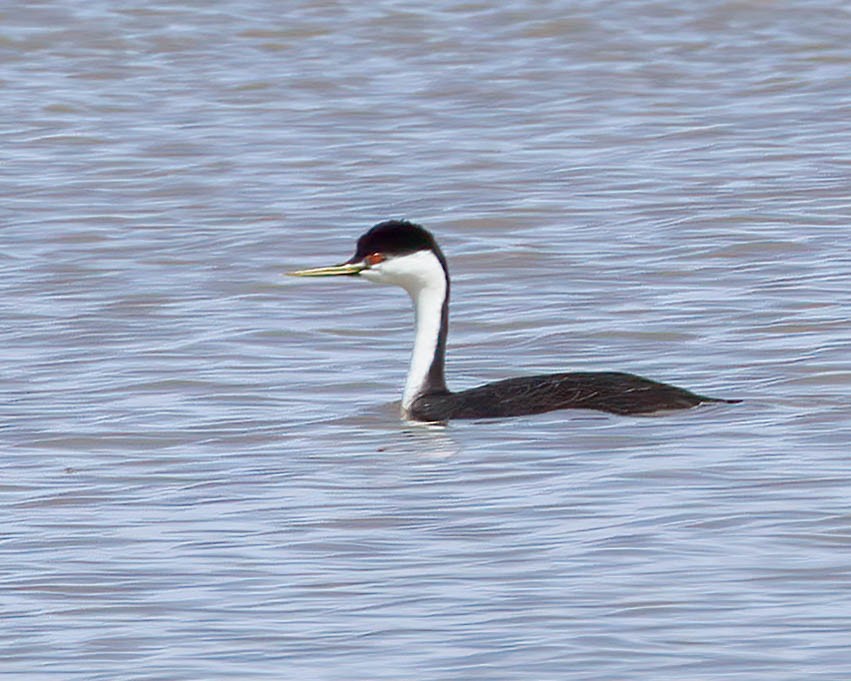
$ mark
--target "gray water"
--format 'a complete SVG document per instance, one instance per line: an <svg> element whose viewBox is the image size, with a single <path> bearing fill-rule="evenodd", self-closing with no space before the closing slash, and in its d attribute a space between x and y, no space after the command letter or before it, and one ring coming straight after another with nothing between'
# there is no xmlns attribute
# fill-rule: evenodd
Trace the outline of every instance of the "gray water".
<svg viewBox="0 0 851 681"><path fill-rule="evenodd" d="M851 13L842 1L572 2L188 2L55 0L4 5L0 18L0 256L1 282L0 677L40 680L396 679L579 680L845 680L851 677L851 429L849 344L851 180ZM287 280L284 271L346 260L360 232L388 217L409 217L434 230L448 256L454 284L447 376L455 389L512 375L565 370L626 370L742 402L641 419L578 411L429 428L400 422L398 404L412 338L410 305L403 292L362 282Z"/></svg>

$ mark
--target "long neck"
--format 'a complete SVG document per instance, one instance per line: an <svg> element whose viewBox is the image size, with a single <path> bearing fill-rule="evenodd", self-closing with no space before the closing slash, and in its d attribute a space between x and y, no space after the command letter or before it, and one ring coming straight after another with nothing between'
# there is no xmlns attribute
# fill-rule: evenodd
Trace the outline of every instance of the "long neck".
<svg viewBox="0 0 851 681"><path fill-rule="evenodd" d="M434 277L426 286L409 291L414 304L415 320L415 341L402 401L402 412L407 412L416 398L425 393L447 391L444 375L445 351L448 328L449 285L448 276Z"/></svg>

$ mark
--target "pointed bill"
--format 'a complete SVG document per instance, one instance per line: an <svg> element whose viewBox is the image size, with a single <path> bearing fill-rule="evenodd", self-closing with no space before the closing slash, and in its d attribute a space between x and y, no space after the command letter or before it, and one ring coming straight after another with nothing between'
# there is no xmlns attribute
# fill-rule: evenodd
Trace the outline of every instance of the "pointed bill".
<svg viewBox="0 0 851 681"><path fill-rule="evenodd" d="M367 267L364 263L345 263L340 265L313 268L309 269L294 271L285 273L290 276L307 277L321 277L328 276L351 275L357 274Z"/></svg>

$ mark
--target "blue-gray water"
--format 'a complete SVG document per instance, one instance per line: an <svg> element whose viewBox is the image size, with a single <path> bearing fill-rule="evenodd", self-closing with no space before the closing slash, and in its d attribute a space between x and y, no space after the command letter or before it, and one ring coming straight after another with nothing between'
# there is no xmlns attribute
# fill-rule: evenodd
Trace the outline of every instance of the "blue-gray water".
<svg viewBox="0 0 851 681"><path fill-rule="evenodd" d="M849 354L851 178L851 12L840 2L470 2L278 3L244 0L215 3L56 0L5 6L0 31L0 358L0 512L0 677L32 680L367 679L846 681L851 675L851 364ZM402 424L397 409L411 342L411 315L405 293L360 282L287 280L282 272L347 259L359 234L379 219L404 216L425 223L441 240L454 276L448 371L451 387L543 371L622 369L744 402L649 418L627 418L578 411L433 429Z"/></svg>

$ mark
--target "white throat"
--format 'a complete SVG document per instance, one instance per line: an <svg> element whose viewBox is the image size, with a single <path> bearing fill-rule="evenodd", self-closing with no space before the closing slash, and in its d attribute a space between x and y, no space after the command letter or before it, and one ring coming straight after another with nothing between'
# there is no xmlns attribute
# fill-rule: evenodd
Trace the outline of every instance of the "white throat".
<svg viewBox="0 0 851 681"><path fill-rule="evenodd" d="M408 292L414 305L415 323L415 340L401 405L403 415L407 415L413 402L425 389L428 377L438 346L444 300L447 295L447 284L446 275L440 262L432 251L418 251L413 254L392 258L361 272L361 276L371 281L401 286Z"/></svg>

